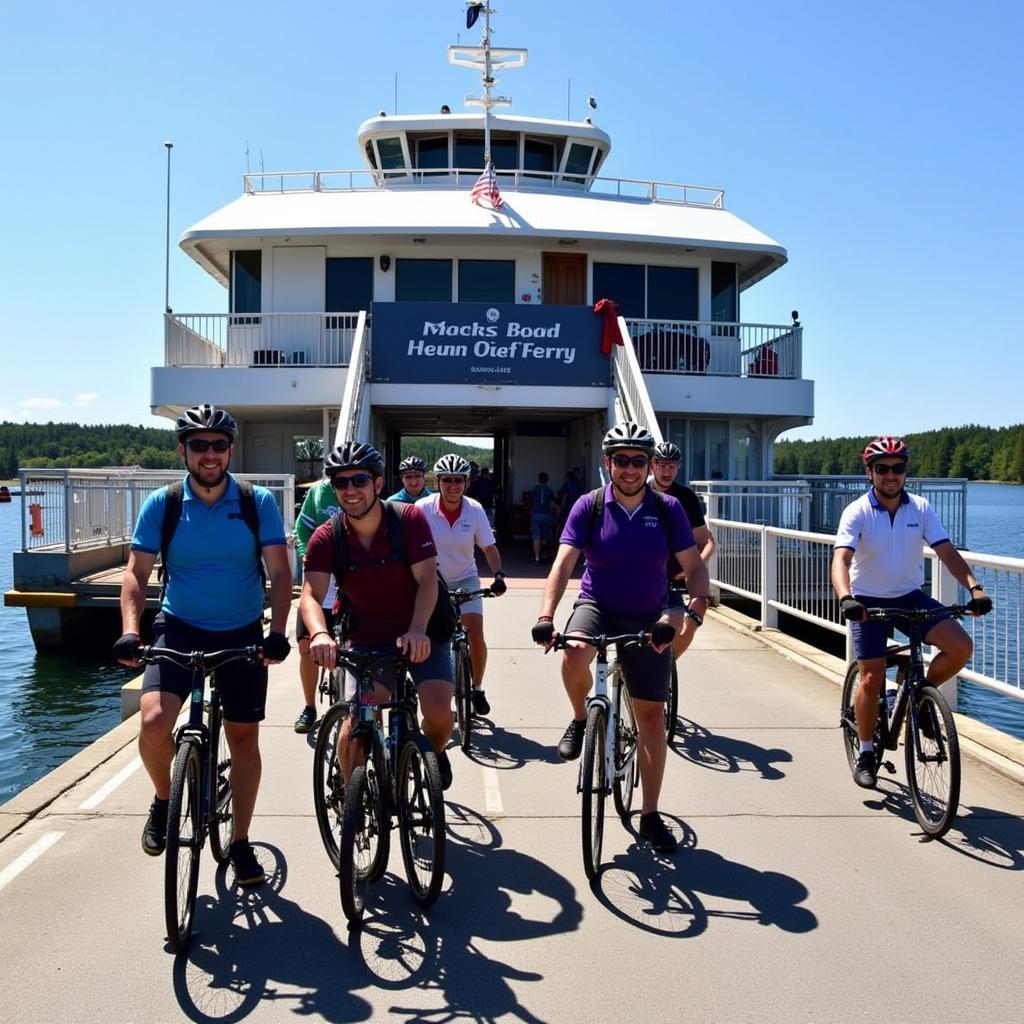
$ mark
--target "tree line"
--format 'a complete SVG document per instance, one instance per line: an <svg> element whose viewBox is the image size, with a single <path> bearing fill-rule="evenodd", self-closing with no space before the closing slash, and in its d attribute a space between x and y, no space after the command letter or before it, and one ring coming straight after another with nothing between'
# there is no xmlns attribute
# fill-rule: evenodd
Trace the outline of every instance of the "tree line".
<svg viewBox="0 0 1024 1024"><path fill-rule="evenodd" d="M911 450L911 475L918 477L955 478L1024 483L1024 424L1000 428L972 425L901 435ZM823 475L863 474L862 451L872 436L809 440L777 441L774 448L774 470L776 474Z"/></svg>

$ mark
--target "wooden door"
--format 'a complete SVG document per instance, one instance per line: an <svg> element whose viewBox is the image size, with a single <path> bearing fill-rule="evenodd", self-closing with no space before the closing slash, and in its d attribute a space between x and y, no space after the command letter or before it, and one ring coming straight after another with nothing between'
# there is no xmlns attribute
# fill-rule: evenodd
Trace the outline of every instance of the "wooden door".
<svg viewBox="0 0 1024 1024"><path fill-rule="evenodd" d="M587 267L587 257L585 253L544 252L542 256L542 269L543 273L542 296L543 304L584 305L587 301L586 273Z"/></svg>

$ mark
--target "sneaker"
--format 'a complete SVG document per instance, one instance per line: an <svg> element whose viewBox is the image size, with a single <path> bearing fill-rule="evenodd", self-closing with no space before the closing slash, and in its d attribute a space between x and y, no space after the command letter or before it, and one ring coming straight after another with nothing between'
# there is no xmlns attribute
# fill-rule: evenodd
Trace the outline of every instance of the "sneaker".
<svg viewBox="0 0 1024 1024"><path fill-rule="evenodd" d="M306 705L295 721L293 730L297 733L308 733L317 721L317 716L315 708Z"/></svg>
<svg viewBox="0 0 1024 1024"><path fill-rule="evenodd" d="M566 729L558 746L559 757L563 760L569 761L577 759L581 753L586 723L585 719L578 721L574 719Z"/></svg>
<svg viewBox="0 0 1024 1024"><path fill-rule="evenodd" d="M933 705L928 704L921 708L918 718L920 731L923 737L930 741L935 741L936 737L935 722L935 717L936 713Z"/></svg>
<svg viewBox="0 0 1024 1024"><path fill-rule="evenodd" d="M237 885L244 887L256 886L264 882L266 877L264 872L256 857L252 847L246 838L231 842L229 853L230 859L235 871L235 881Z"/></svg>
<svg viewBox="0 0 1024 1024"><path fill-rule="evenodd" d="M484 716L490 713L491 707L482 688L474 688L472 691L472 702L474 714Z"/></svg>
<svg viewBox="0 0 1024 1024"><path fill-rule="evenodd" d="M437 760L442 784L442 788L445 792L451 787L453 780L453 776L451 764L446 750L437 754Z"/></svg>
<svg viewBox="0 0 1024 1024"><path fill-rule="evenodd" d="M640 816L639 836L650 844L655 851L665 853L673 853L677 848L677 841L671 831L665 824L658 812L654 811Z"/></svg>
<svg viewBox="0 0 1024 1024"><path fill-rule="evenodd" d="M145 853L151 856L158 856L165 851L168 813L168 801L154 798L152 802L142 836L142 847Z"/></svg>
<svg viewBox="0 0 1024 1024"><path fill-rule="evenodd" d="M853 774L854 781L859 787L871 789L876 787L876 776L875 755L873 751L860 751Z"/></svg>

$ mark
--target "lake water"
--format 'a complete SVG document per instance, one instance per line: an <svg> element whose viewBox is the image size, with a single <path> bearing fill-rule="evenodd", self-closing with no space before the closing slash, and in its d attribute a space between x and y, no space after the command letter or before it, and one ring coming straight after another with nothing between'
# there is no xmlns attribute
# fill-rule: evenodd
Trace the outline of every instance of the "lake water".
<svg viewBox="0 0 1024 1024"><path fill-rule="evenodd" d="M0 685L0 804L6 801L120 722L120 688L132 674L99 658L72 654L36 654L24 609L0 607L0 649L3 653ZM968 488L968 545L971 550L1024 558L1024 486L972 483ZM960 709L1024 740L1024 704L963 682L960 687ZM0 504L0 592L12 587L12 553L20 544L20 502L16 499L8 504Z"/></svg>

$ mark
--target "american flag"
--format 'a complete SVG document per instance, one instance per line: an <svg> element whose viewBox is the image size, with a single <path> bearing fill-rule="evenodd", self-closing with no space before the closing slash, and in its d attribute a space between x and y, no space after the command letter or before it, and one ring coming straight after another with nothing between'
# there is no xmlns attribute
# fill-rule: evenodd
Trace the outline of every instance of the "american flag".
<svg viewBox="0 0 1024 1024"><path fill-rule="evenodd" d="M502 209L503 203L498 187L494 167L492 161L488 160L485 169L474 185L471 194L471 201L475 204L480 205L482 200L486 199L490 207L495 210Z"/></svg>

